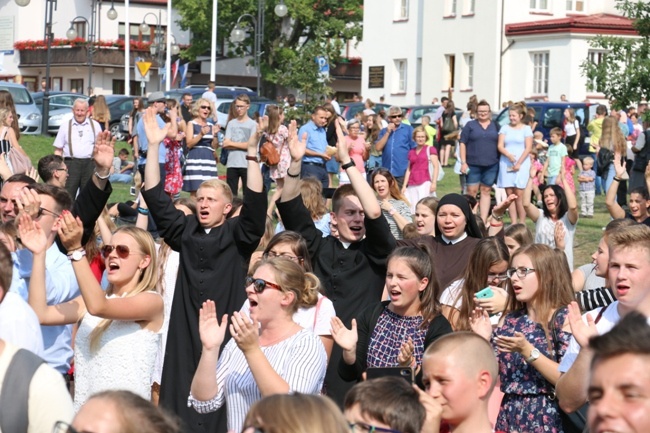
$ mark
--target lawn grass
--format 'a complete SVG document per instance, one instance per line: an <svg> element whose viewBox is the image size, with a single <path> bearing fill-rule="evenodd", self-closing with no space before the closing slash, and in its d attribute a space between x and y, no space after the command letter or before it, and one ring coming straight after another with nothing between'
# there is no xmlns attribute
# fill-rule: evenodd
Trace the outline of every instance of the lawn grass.
<svg viewBox="0 0 650 433"><path fill-rule="evenodd" d="M591 255L595 250L602 235L602 228L610 221L610 217L606 209L604 201L604 195L595 197L594 214L594 219L580 219L576 231L574 242L574 261L575 267L591 262ZM53 152L53 137L22 135L20 141L22 146L30 156L35 167L40 158ZM451 192L460 192L460 185L458 176L454 174L452 167L444 168L445 176L438 184L438 197ZM129 192L130 186L125 184L113 184L113 192L109 202L127 201L133 199ZM117 142L116 147L116 152L123 147L130 148L126 142ZM529 219L528 226L534 234L534 225ZM219 165L219 174L226 174L223 166Z"/></svg>

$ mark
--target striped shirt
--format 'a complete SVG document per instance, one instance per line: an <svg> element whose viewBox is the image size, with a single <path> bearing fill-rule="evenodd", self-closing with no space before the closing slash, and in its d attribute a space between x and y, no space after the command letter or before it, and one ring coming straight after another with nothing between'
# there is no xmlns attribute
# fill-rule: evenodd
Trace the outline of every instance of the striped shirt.
<svg viewBox="0 0 650 433"><path fill-rule="evenodd" d="M261 394L243 353L237 346L233 338L227 344L219 359L217 367L217 377L218 393L214 398L208 401L198 401L190 394L188 401L188 406L193 406L198 413L207 413L215 411L227 400L228 431L241 432L246 415L252 404L261 399ZM272 346L260 347L273 369L288 383L290 392L295 392L307 394L319 394L322 387L327 365L327 356L321 341L315 334L307 330L303 329L292 336Z"/></svg>

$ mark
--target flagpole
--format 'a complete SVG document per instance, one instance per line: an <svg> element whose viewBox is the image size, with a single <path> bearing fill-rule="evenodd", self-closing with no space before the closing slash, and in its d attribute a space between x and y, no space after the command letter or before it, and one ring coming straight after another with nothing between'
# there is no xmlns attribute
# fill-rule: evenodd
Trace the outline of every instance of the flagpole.
<svg viewBox="0 0 650 433"><path fill-rule="evenodd" d="M216 82L216 62L217 40L218 11L218 0L213 0L212 21L211 47L210 77L210 81Z"/></svg>
<svg viewBox="0 0 650 433"><path fill-rule="evenodd" d="M130 95L130 41L131 37L130 32L129 9L129 0L125 0L124 5L125 3L125 64L124 79L125 83L124 90L125 95Z"/></svg>
<svg viewBox="0 0 650 433"><path fill-rule="evenodd" d="M165 88L166 91L169 91L171 87L171 56L172 34L172 0L167 0L167 31L166 52L165 69L166 73Z"/></svg>

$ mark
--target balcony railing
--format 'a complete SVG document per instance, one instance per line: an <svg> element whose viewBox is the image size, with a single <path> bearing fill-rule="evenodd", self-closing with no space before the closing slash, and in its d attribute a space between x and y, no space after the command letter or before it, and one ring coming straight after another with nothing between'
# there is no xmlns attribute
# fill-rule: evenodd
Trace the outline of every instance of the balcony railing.
<svg viewBox="0 0 650 433"><path fill-rule="evenodd" d="M55 66L82 66L88 64L88 51L86 47L75 47L57 46L51 48L51 54L50 65ZM104 66L117 67L124 66L125 60L124 50L115 47L95 47L93 55L93 66ZM47 61L47 50L43 49L27 49L25 50L20 50L20 62L19 67L41 67L46 65ZM132 58L141 57L146 61L152 62L152 68L159 68L156 56L151 56L149 51L132 50Z"/></svg>

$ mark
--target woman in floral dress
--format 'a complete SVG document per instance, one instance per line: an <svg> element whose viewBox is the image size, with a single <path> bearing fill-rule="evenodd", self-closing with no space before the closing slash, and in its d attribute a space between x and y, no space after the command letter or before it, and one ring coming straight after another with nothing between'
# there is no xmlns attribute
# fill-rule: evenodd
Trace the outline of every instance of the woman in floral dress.
<svg viewBox="0 0 650 433"><path fill-rule="evenodd" d="M510 267L507 272L510 282L508 289L509 299L506 312L493 334L488 313L477 308L470 321L473 330L491 341L497 351L501 389L504 394L495 429L506 432L525 432L529 433L548 432L563 433L559 407L554 395L554 387L560 375L558 365L566 350L570 337L566 306L574 299L569 268L564 254L541 244L534 244L517 250L511 258Z"/></svg>
<svg viewBox="0 0 650 433"><path fill-rule="evenodd" d="M262 125L266 127L266 139L273 143L280 156L279 164L270 167L270 175L276 184L276 189L269 203L267 213L272 219L275 203L280 197L284 183L284 178L286 175L290 162L290 156L288 142L289 135L288 128L283 124L284 120L284 109L276 105L269 105L267 109L268 125Z"/></svg>

